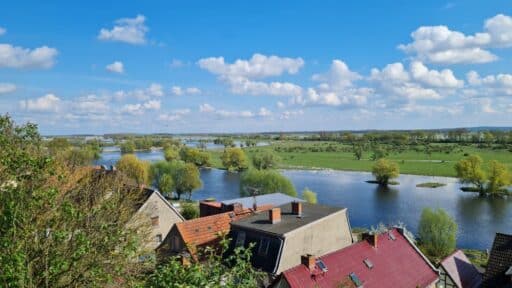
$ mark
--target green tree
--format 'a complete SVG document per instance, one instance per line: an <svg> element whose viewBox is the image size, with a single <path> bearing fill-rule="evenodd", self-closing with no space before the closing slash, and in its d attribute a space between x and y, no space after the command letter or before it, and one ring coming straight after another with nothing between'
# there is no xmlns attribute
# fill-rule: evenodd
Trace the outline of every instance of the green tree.
<svg viewBox="0 0 512 288"><path fill-rule="evenodd" d="M376 182L382 185L386 185L388 184L390 179L398 178L399 174L399 169L398 164L389 160L382 158L377 161L372 168L372 174L375 176Z"/></svg>
<svg viewBox="0 0 512 288"><path fill-rule="evenodd" d="M307 201L308 203L313 204L317 204L317 193L314 192L308 188L305 188L302 193L302 195L303 199Z"/></svg>
<svg viewBox="0 0 512 288"><path fill-rule="evenodd" d="M387 156L388 153L387 152L383 147L379 146L378 146L376 147L375 147L371 156L371 160L374 161L381 159Z"/></svg>
<svg viewBox="0 0 512 288"><path fill-rule="evenodd" d="M191 163L186 163L178 162L173 164L173 178L175 186L175 191L179 200L183 193L188 193L190 199L193 191L201 187L202 183L200 177L200 173L199 169L195 165Z"/></svg>
<svg viewBox="0 0 512 288"><path fill-rule="evenodd" d="M363 146L360 144L358 144L353 146L353 152L354 156L357 160L361 160L362 159L363 151Z"/></svg>
<svg viewBox="0 0 512 288"><path fill-rule="evenodd" d="M50 153L50 154L55 155L70 148L72 146L66 138L58 137L54 138L48 142L46 144Z"/></svg>
<svg viewBox="0 0 512 288"><path fill-rule="evenodd" d="M420 246L424 253L432 257L439 259L443 258L455 250L456 244L457 223L442 209L440 208L434 211L429 208L425 208L422 213L418 229L418 234L420 242Z"/></svg>
<svg viewBox="0 0 512 288"><path fill-rule="evenodd" d="M196 204L195 206L193 203L187 203L183 204L181 211L182 216L186 219L188 220L198 218L199 216L199 209Z"/></svg>
<svg viewBox="0 0 512 288"><path fill-rule="evenodd" d="M163 174L160 178L158 182L157 189L165 195L169 195L172 191L174 188L174 181L171 174Z"/></svg>
<svg viewBox="0 0 512 288"><path fill-rule="evenodd" d="M280 160L279 156L274 153L270 151L266 150L266 151L255 154L252 159L253 165L258 169L267 169L276 168Z"/></svg>
<svg viewBox="0 0 512 288"><path fill-rule="evenodd" d="M496 193L502 191L506 186L510 185L511 176L506 166L503 164L495 160L489 161L488 177L487 192L492 193Z"/></svg>
<svg viewBox="0 0 512 288"><path fill-rule="evenodd" d="M96 158L96 152L90 148L85 146L81 148L73 148L63 151L56 156L61 158L67 165L73 168L81 166L90 165L92 161Z"/></svg>
<svg viewBox="0 0 512 288"><path fill-rule="evenodd" d="M179 150L177 150L174 146L170 146L164 149L164 154L165 160L170 162L172 161L179 160Z"/></svg>
<svg viewBox="0 0 512 288"><path fill-rule="evenodd" d="M462 183L471 184L475 186L482 194L485 190L485 181L486 177L482 167L483 160L477 155L471 155L466 158L459 161L455 166L457 176Z"/></svg>
<svg viewBox="0 0 512 288"><path fill-rule="evenodd" d="M135 144L133 141L129 140L125 140L120 146L121 153L125 154L128 153L134 153L136 148Z"/></svg>
<svg viewBox="0 0 512 288"><path fill-rule="evenodd" d="M297 196L297 193L292 183L285 177L276 171L272 170L256 170L250 169L243 173L241 177L240 184L240 192L242 196L249 196L254 193L261 194L267 194L280 192L292 196Z"/></svg>
<svg viewBox="0 0 512 288"><path fill-rule="evenodd" d="M130 178L136 181L137 185L148 184L149 182L149 168L150 166L148 162L139 160L134 154L126 154L121 157L116 164L117 169L122 172Z"/></svg>
<svg viewBox="0 0 512 288"><path fill-rule="evenodd" d="M241 148L226 148L221 156L222 163L225 168L231 171L239 171L244 170L248 168L247 159L247 158L244 152Z"/></svg>
<svg viewBox="0 0 512 288"><path fill-rule="evenodd" d="M195 148L192 148L184 146L185 147L182 147L179 154L180 154L181 161L182 160L187 163L192 163L197 166L200 167L207 167L211 166L211 162L210 155L207 151L203 151L199 149Z"/></svg>

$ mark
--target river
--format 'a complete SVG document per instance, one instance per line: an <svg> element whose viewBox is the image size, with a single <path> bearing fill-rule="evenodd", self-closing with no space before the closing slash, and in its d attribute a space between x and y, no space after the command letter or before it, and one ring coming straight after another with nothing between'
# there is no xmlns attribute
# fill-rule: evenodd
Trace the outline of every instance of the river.
<svg viewBox="0 0 512 288"><path fill-rule="evenodd" d="M386 189L374 184L364 182L372 179L372 174L365 172L357 172L322 170L282 170L283 174L290 179L299 193L306 187L316 192L320 204L343 207L348 208L351 227L365 227L376 226L380 223L389 224L395 224L401 221L415 234L422 210L424 207L442 208L454 218L458 225L457 246L461 248L490 249L496 232L502 232L512 234L512 197L504 198L481 197L477 194L459 191L460 186L455 178L406 175L402 175L397 179L400 184ZM239 197L239 174L217 169L204 169L200 172L204 188L194 191L192 199L199 200L212 197L218 200L230 199ZM102 157L97 164L111 165L120 157L120 153L116 151L102 152ZM162 151L136 152L138 158L150 161L163 160ZM446 186L435 188L418 188L416 184L433 181L445 183Z"/></svg>

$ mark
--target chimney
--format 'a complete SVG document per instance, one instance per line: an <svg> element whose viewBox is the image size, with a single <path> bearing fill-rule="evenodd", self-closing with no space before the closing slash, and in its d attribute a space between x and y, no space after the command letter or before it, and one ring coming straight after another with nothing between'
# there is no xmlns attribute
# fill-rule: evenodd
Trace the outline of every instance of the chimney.
<svg viewBox="0 0 512 288"><path fill-rule="evenodd" d="M292 210L292 214L295 215L301 216L302 214L302 203L300 202L292 202L291 204Z"/></svg>
<svg viewBox="0 0 512 288"><path fill-rule="evenodd" d="M269 221L273 224L277 223L281 221L281 212L280 208L271 208L273 209L269 210Z"/></svg>
<svg viewBox="0 0 512 288"><path fill-rule="evenodd" d="M363 240L368 241L370 245L371 245L375 248L378 248L378 233L370 233L368 232L363 234Z"/></svg>
<svg viewBox="0 0 512 288"><path fill-rule="evenodd" d="M301 263L309 269L309 271L313 271L315 269L316 263L316 259L314 255L308 254L306 254L301 256Z"/></svg>

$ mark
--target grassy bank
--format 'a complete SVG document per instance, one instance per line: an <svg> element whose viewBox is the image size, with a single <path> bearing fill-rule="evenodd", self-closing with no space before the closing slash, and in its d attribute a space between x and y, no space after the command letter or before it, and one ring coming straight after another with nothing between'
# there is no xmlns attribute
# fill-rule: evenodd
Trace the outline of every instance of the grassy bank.
<svg viewBox="0 0 512 288"><path fill-rule="evenodd" d="M274 150L282 159L280 166L282 168L291 168L312 169L323 168L339 170L358 171L371 171L374 161L370 160L371 152L365 151L361 160L356 160L351 150L351 146L331 142L313 141L278 141L269 146L260 147L244 148L249 157L260 151L269 150ZM482 149L470 144L469 146L458 146L450 152L434 152L429 155L422 151L416 151L412 149L397 152L391 151L386 158L390 159L397 162L400 168L400 173L405 174L456 177L454 166L456 162L470 154L477 154L481 156L486 163L489 160L498 160L504 163L512 170L512 153L507 150L501 149ZM218 168L222 167L220 157L222 150L211 151L213 166ZM455 144L435 144L435 146L451 145Z"/></svg>

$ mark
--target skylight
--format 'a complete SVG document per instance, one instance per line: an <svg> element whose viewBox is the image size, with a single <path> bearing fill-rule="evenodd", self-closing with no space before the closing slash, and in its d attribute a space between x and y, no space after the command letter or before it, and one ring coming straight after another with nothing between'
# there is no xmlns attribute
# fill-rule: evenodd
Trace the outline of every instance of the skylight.
<svg viewBox="0 0 512 288"><path fill-rule="evenodd" d="M367 258L363 260L364 264L370 269L374 268L373 267L373 263Z"/></svg>
<svg viewBox="0 0 512 288"><path fill-rule="evenodd" d="M390 231L389 230L388 235L389 239L395 241L396 239L395 235Z"/></svg>
<svg viewBox="0 0 512 288"><path fill-rule="evenodd" d="M328 270L328 269L324 262L320 259L319 258L316 262L316 264L322 271L323 272L327 272Z"/></svg>
<svg viewBox="0 0 512 288"><path fill-rule="evenodd" d="M353 272L349 274L349 276L354 284L357 286L355 287L360 287L362 286L362 282L361 281L358 277L354 272Z"/></svg>

